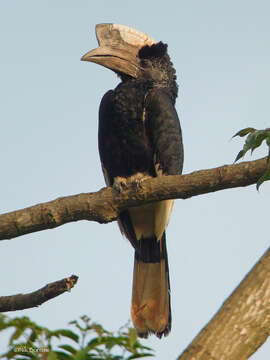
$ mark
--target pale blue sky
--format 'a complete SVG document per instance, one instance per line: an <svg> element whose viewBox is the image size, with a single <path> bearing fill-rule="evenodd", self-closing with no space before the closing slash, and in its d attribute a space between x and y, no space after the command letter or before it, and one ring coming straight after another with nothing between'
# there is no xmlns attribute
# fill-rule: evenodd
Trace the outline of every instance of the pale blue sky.
<svg viewBox="0 0 270 360"><path fill-rule="evenodd" d="M184 173L232 163L243 142L239 139L230 141L231 136L238 130L248 126L259 128L269 127L270 59L269 37L270 33L270 3L266 1L210 1L142 1L0 0L0 150L2 155L0 188L1 212L18 209L62 196L99 190L104 184L97 149L97 116L100 99L107 90L116 86L119 81L115 74L95 64L80 62L80 56L96 46L95 23L113 22L131 26L167 43L170 55L178 74L179 92L177 107L183 130L185 153ZM208 321L268 247L270 184L266 183L258 194L254 186L204 195L184 201L178 200L167 232L172 294L173 327L170 336L161 340L152 337L143 343L155 348L158 360L175 359ZM10 315L26 315L43 325L53 328L64 327L69 321L86 314L110 330L117 329L129 319L133 260L133 252L128 242L121 236L116 224L101 225L84 221L66 225L57 229L31 234L9 241L1 242L1 295L32 291L50 282L74 274L79 275L79 282L72 291L47 303L36 309L17 312ZM257 360L269 360L270 345L266 344L252 359ZM266 149L255 152L255 156L260 157L267 153ZM0 341L0 350L4 351L4 343Z"/></svg>

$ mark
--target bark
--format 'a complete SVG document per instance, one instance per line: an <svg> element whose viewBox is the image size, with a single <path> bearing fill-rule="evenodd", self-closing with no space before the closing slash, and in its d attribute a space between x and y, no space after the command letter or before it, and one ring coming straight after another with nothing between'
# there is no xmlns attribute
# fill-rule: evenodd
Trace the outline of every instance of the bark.
<svg viewBox="0 0 270 360"><path fill-rule="evenodd" d="M0 297L0 312L3 312L19 310L36 307L53 298L58 296L67 291L69 291L73 288L79 278L73 274L72 276L52 283L47 284L46 286L38 290L31 293L25 294L20 294L9 296L4 296Z"/></svg>
<svg viewBox="0 0 270 360"><path fill-rule="evenodd" d="M224 166L212 169L197 171L187 175L171 176L167 176L144 180L140 185L133 184L129 184L127 188L122 190L120 193L112 188L104 188L95 193L80 194L72 196L62 197L50 202L40 204L16 211L4 214L0 216L0 240L9 239L34 232L57 227L69 222L84 220L96 221L100 223L107 223L116 220L120 212L129 207L160 200L171 199L185 199L202 194L208 193L231 188L247 186L256 183L258 180L267 169L267 160L264 158L259 160L237 164Z"/></svg>
<svg viewBox="0 0 270 360"><path fill-rule="evenodd" d="M270 248L248 274L232 294L225 302L221 308L213 318L201 331L184 352L179 356L178 360L244 360L249 358L267 339L270 334Z"/></svg>

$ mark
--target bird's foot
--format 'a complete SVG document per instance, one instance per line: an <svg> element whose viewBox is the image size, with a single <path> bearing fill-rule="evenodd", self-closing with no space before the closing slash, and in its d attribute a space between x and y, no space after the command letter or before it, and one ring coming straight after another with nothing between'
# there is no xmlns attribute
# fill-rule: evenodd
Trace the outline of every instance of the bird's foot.
<svg viewBox="0 0 270 360"><path fill-rule="evenodd" d="M140 190L142 186L142 182L147 179L151 177L150 176L142 173L137 173L127 178L123 177L115 177L114 179L113 188L119 193L124 191L127 190L128 187L132 187L137 189L135 190Z"/></svg>
<svg viewBox="0 0 270 360"><path fill-rule="evenodd" d="M142 173L138 173L138 174L133 175L129 178L129 182L138 190L142 188L142 185L143 181L149 178L150 178L150 176Z"/></svg>
<svg viewBox="0 0 270 360"><path fill-rule="evenodd" d="M123 177L122 177L118 176L120 177L116 177L114 178L113 189L115 190L119 193L120 193L125 190L126 190L128 186L128 183L127 178Z"/></svg>

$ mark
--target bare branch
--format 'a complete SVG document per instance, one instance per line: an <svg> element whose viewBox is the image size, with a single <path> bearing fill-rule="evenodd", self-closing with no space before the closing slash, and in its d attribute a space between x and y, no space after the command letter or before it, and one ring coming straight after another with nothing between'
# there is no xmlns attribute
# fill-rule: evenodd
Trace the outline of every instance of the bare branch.
<svg viewBox="0 0 270 360"><path fill-rule="evenodd" d="M111 188L104 188L95 193L82 194L64 197L45 203L40 204L16 211L1 215L0 218L0 240L9 239L33 232L57 227L66 223L81 220L87 220L96 221L100 223L105 223L113 221L117 219L119 213L128 207L140 205L144 203L168 199L185 199L202 194L208 193L231 188L247 186L256 183L257 181L267 169L267 162L265 158L259 160L232 165L227 165L213 169L197 171L187 175L171 176L167 176L144 180L140 187L133 186L132 184L124 191L120 193Z"/></svg>
<svg viewBox="0 0 270 360"><path fill-rule="evenodd" d="M76 275L72 275L71 277L65 278L61 280L48 284L42 288L34 292L26 294L19 294L10 296L6 296L0 297L0 312L3 312L19 310L36 307L49 300L60 295L65 292L71 290L77 282L78 278Z"/></svg>
<svg viewBox="0 0 270 360"><path fill-rule="evenodd" d="M270 247L259 261L247 275L213 318L201 331L184 352L179 356L178 360L191 360L189 359L203 360L248 359L266 340L270 333Z"/></svg>

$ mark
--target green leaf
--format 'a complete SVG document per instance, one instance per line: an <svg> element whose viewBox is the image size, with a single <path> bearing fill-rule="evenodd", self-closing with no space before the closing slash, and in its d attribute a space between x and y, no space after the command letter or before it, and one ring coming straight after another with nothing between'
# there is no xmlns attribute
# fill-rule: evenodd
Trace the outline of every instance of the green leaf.
<svg viewBox="0 0 270 360"><path fill-rule="evenodd" d="M47 355L49 356L45 359L48 360L59 360L59 359L55 352L53 351L52 351Z"/></svg>
<svg viewBox="0 0 270 360"><path fill-rule="evenodd" d="M135 343L136 343L137 339L137 334L135 329L133 328L129 328L129 342L131 347L133 348Z"/></svg>
<svg viewBox="0 0 270 360"><path fill-rule="evenodd" d="M2 314L0 314L0 331L4 330L9 327L10 327L10 320L6 315Z"/></svg>
<svg viewBox="0 0 270 360"><path fill-rule="evenodd" d="M87 347L90 349L93 349L100 345L100 342L98 338L97 337L92 339L87 343Z"/></svg>
<svg viewBox="0 0 270 360"><path fill-rule="evenodd" d="M29 338L29 341L34 342L36 341L34 340L36 340L38 335L36 335L38 334L34 331L33 330Z"/></svg>
<svg viewBox="0 0 270 360"><path fill-rule="evenodd" d="M269 148L270 148L270 133L269 133L266 139L266 142Z"/></svg>
<svg viewBox="0 0 270 360"><path fill-rule="evenodd" d="M64 345L58 345L59 348L65 350L70 353L74 355L74 354L78 353L76 352L78 351L71 346L67 344L62 344Z"/></svg>
<svg viewBox="0 0 270 360"><path fill-rule="evenodd" d="M256 187L258 191L263 182L268 181L266 180L270 180L270 169L268 169L259 179L257 182Z"/></svg>
<svg viewBox="0 0 270 360"><path fill-rule="evenodd" d="M269 135L266 139L266 142L269 148L267 160L267 163L270 164L270 133Z"/></svg>
<svg viewBox="0 0 270 360"><path fill-rule="evenodd" d="M76 342L77 343L79 343L79 336L77 334L70 330L66 329L61 329L54 331L50 334L53 336L55 336L59 338L59 336L62 336L70 339Z"/></svg>
<svg viewBox="0 0 270 360"><path fill-rule="evenodd" d="M250 148L252 153L256 148L260 146L263 140L264 140L269 136L268 131L263 130L259 130L249 135L246 140L245 147L249 150Z"/></svg>
<svg viewBox="0 0 270 360"><path fill-rule="evenodd" d="M129 360L145 357L153 357L154 355L150 353L145 353L141 354L138 354L132 355L127 358L127 360Z"/></svg>
<svg viewBox="0 0 270 360"><path fill-rule="evenodd" d="M234 164L236 162L245 155L246 151L242 150L238 153L238 154L235 160L234 159Z"/></svg>
<svg viewBox="0 0 270 360"><path fill-rule="evenodd" d="M239 131L234 135L233 135L232 139L233 138L237 136L243 137L249 133L255 132L256 130L256 129L249 127L250 128L245 128Z"/></svg>
<svg viewBox="0 0 270 360"><path fill-rule="evenodd" d="M10 338L10 345L13 345L15 340L17 340L22 334L24 330L25 329L19 328L17 328Z"/></svg>
<svg viewBox="0 0 270 360"><path fill-rule="evenodd" d="M240 131L239 133L242 136L249 134L246 139L245 143L242 150L239 152L234 162L238 161L241 158L245 155L247 151L251 150L251 153L258 147L261 145L264 140L266 140L268 146L270 146L270 129L260 130L256 130L252 128L248 128Z"/></svg>
<svg viewBox="0 0 270 360"><path fill-rule="evenodd" d="M88 350L87 348L85 349L80 350L82 351L78 351L74 358L74 360L87 360L88 358Z"/></svg>
<svg viewBox="0 0 270 360"><path fill-rule="evenodd" d="M57 356L57 360L73 360L74 358L73 356L65 353L61 351L54 351L54 352Z"/></svg>
<svg viewBox="0 0 270 360"><path fill-rule="evenodd" d="M126 325L121 328L117 333L106 331L100 324L92 322L87 316L81 317L79 321L73 321L72 325L76 327L77 334L67 329L60 329L52 331L47 328L39 326L27 317L17 318L11 319L8 317L0 315L0 332L8 328L12 328L12 333L16 347L20 345L28 347L40 347L41 345L49 349L56 348L60 350L50 350L47 360L125 360L153 356L151 353L152 349L142 345L137 337L135 330ZM16 359L25 360L30 359L37 360L41 359L41 353L29 353L14 351L14 347L5 354L0 355L0 358L15 360ZM74 341L74 346L60 342L64 338ZM27 340L22 343L18 344L21 335ZM89 343L79 350L75 350L83 343ZM52 344L50 340L54 340L57 338L57 345ZM115 355L121 353L123 355Z"/></svg>

